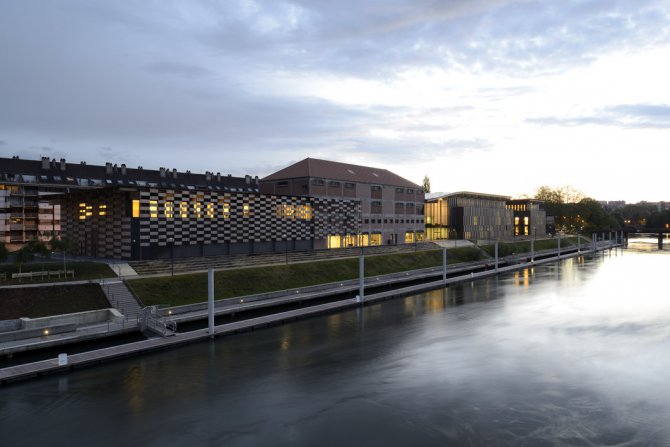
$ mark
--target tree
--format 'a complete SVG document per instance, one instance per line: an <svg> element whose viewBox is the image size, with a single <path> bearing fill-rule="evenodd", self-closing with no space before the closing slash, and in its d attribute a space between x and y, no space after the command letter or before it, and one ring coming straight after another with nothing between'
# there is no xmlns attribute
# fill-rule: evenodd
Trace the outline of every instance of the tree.
<svg viewBox="0 0 670 447"><path fill-rule="evenodd" d="M428 176L429 175L425 175L423 181L423 189L424 193L430 193L431 191L431 187L430 180Z"/></svg>

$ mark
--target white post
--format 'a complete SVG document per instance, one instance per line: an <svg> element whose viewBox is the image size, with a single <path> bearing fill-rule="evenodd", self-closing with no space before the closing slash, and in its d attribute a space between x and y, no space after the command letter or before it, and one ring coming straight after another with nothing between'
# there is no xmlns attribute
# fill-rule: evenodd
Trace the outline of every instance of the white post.
<svg viewBox="0 0 670 447"><path fill-rule="evenodd" d="M531 240L531 263L534 263L534 240Z"/></svg>
<svg viewBox="0 0 670 447"><path fill-rule="evenodd" d="M498 270L498 242L496 239L495 246L495 271L497 274Z"/></svg>
<svg viewBox="0 0 670 447"><path fill-rule="evenodd" d="M210 334L210 338L214 338L214 273L213 268L209 267L208 270L208 333Z"/></svg>
<svg viewBox="0 0 670 447"><path fill-rule="evenodd" d="M363 302L364 298L364 255L361 255L359 259L359 294L360 302Z"/></svg>
<svg viewBox="0 0 670 447"><path fill-rule="evenodd" d="M559 233L558 240L558 256L560 259L561 255L561 237Z"/></svg>
<svg viewBox="0 0 670 447"><path fill-rule="evenodd" d="M443 247L443 261L442 270L443 284L445 284L446 286L447 274L447 251L446 247Z"/></svg>

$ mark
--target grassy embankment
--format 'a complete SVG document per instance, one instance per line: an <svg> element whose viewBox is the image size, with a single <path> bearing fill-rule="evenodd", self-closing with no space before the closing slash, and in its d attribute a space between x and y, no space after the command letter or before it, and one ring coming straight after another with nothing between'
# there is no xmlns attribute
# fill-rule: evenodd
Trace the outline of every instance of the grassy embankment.
<svg viewBox="0 0 670 447"><path fill-rule="evenodd" d="M251 268L216 271L214 280L215 300L220 299L328 283L359 278L359 260L355 258L346 259ZM145 305L161 304L175 306L207 301L207 273L136 279L128 282ZM442 264L442 250L432 250L419 252L365 257L365 276L374 276L437 266ZM479 249L472 247L448 249L448 260L450 264L482 259L484 255Z"/></svg>
<svg viewBox="0 0 670 447"><path fill-rule="evenodd" d="M6 320L24 317L35 318L109 308L110 306L102 290L98 284L78 284L76 285L60 285L40 287L12 288L0 288L0 320Z"/></svg>

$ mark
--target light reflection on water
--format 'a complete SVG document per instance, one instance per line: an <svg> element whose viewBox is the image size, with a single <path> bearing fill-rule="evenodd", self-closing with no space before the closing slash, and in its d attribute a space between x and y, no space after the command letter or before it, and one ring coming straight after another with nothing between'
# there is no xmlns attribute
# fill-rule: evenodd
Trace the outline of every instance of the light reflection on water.
<svg viewBox="0 0 670 447"><path fill-rule="evenodd" d="M670 368L670 299L665 291L670 263L668 254L612 251L594 260L578 258L375 305L125 361L0 388L0 429L4 445L40 445L54 438L68 440L68 445L126 445L362 445L368 446L449 445L670 445L670 397L667 385Z"/></svg>

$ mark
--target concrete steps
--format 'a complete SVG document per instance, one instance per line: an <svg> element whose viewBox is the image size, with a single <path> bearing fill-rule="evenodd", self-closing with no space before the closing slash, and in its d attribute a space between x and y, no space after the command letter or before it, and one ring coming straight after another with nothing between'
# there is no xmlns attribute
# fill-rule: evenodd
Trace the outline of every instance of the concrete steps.
<svg viewBox="0 0 670 447"><path fill-rule="evenodd" d="M111 305L124 315L127 320L135 320L139 315L141 308L137 301L133 295L122 281L105 281L101 286Z"/></svg>

